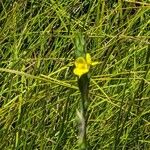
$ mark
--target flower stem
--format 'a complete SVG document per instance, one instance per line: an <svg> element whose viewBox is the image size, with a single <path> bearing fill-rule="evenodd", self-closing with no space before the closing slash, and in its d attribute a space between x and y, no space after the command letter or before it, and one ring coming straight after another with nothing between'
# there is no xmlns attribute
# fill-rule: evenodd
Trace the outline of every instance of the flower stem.
<svg viewBox="0 0 150 150"><path fill-rule="evenodd" d="M88 148L87 139L86 135L87 137L86 133L87 134L86 132L88 115L87 110L88 104L88 100L89 84L89 79L87 74L82 75L78 80L78 83L79 89L81 93L80 109L79 113L78 111L79 121L79 146L80 148L78 149L83 150L87 150Z"/></svg>

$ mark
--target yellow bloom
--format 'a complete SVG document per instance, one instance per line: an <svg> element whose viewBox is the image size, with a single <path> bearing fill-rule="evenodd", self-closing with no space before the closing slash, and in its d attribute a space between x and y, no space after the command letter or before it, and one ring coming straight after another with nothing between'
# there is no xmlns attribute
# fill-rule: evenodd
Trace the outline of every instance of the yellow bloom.
<svg viewBox="0 0 150 150"><path fill-rule="evenodd" d="M87 53L85 58L83 57L78 57L75 61L75 69L73 70L74 74L80 77L84 74L88 72L89 72L90 67L91 65L95 65L99 63L97 62L92 62L91 57L89 53Z"/></svg>

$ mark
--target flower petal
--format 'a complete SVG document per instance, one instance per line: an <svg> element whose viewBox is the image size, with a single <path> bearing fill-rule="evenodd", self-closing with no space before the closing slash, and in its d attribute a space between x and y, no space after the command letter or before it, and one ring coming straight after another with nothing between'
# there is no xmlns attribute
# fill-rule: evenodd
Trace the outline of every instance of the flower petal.
<svg viewBox="0 0 150 150"><path fill-rule="evenodd" d="M75 68L73 71L75 75L79 76L80 77L84 74L88 72L90 70L87 68L82 69L78 68Z"/></svg>
<svg viewBox="0 0 150 150"><path fill-rule="evenodd" d="M87 64L91 65L90 64L92 63L91 56L89 53L86 53L86 60Z"/></svg>
<svg viewBox="0 0 150 150"><path fill-rule="evenodd" d="M78 57L75 61L75 66L77 67L81 67L86 64L86 60L82 57Z"/></svg>
<svg viewBox="0 0 150 150"><path fill-rule="evenodd" d="M93 66L98 64L100 62L92 62L91 65Z"/></svg>

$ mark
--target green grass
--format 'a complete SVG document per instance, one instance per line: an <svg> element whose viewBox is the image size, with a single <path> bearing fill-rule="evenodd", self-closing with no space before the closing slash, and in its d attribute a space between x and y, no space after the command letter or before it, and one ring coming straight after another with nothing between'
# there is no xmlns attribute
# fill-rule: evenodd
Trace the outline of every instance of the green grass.
<svg viewBox="0 0 150 150"><path fill-rule="evenodd" d="M90 82L89 101L88 111L89 115L87 126L87 139L90 150L150 150L150 144L150 64L150 0L133 1L125 0L112 1L98 0L83 1L75 0L42 0L22 0L18 1L12 0L1 0L0 3L0 98L0 149L5 150L63 150L70 150L79 149L78 144L78 134L77 111L81 97L77 83L77 78L73 73L73 65L75 54L74 36L76 32L81 32L85 35L86 49L91 55L94 61L100 61L97 66L91 68L90 72L91 76Z"/></svg>

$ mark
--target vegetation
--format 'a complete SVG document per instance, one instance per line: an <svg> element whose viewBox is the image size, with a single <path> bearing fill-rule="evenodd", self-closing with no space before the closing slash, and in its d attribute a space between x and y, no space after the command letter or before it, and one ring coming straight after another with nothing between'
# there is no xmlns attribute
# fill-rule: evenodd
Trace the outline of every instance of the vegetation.
<svg viewBox="0 0 150 150"><path fill-rule="evenodd" d="M150 5L149 0L120 0L116 1L94 0L13 0L1 0L0 3L0 103L0 150L7 150L70 150L79 149L79 135L78 112L80 108L81 94L77 83L78 77L73 73L76 47L74 42L76 33L83 33L85 43L84 48L91 56L93 61L98 61L97 65L90 68L90 78L88 100L88 118L86 126L86 139L89 150L150 150L150 144L150 63Z"/></svg>

